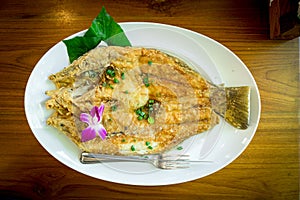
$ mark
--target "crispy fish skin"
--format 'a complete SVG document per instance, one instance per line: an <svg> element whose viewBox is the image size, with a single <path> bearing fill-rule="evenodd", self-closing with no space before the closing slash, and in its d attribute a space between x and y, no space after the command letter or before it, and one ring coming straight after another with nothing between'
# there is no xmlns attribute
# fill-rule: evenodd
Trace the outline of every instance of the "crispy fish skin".
<svg viewBox="0 0 300 200"><path fill-rule="evenodd" d="M47 119L47 124L56 128L68 136L82 151L107 154L116 154L127 155L160 153L169 150L191 136L207 131L219 123L219 115L229 118L228 122L239 128L248 128L244 118L248 118L248 108L249 88L244 86L242 93L238 87L232 89L215 86L207 81L198 73L189 67L183 62L158 50L133 47L118 47L110 46L96 48L87 53L58 73L52 75L48 78L55 84L57 89L52 91L45 91L50 98L46 103L46 108L54 110L54 114ZM108 133L107 139L103 140L99 137L86 142L81 142L81 132L87 125L79 120L80 113L88 113L93 106L100 106L101 104L105 105L102 123ZM154 110L149 112L156 122L150 124L145 120L139 120L136 113L137 109L144 108L149 100L154 101ZM107 69L113 70L116 74L113 79L106 73ZM232 92L237 99L230 101ZM226 101L231 102L231 107L226 105ZM241 114L236 122L236 113Z"/></svg>

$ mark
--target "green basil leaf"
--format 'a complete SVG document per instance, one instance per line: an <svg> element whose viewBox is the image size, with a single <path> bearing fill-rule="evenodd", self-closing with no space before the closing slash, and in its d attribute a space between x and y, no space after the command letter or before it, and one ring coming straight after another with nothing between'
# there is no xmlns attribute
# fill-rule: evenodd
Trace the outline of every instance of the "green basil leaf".
<svg viewBox="0 0 300 200"><path fill-rule="evenodd" d="M101 40L100 38L96 37L82 37L78 36L68 40L63 40L64 44L66 45L69 58L69 59L71 63L79 57L90 50L91 49L95 48L97 45Z"/></svg>
<svg viewBox="0 0 300 200"><path fill-rule="evenodd" d="M85 36L78 36L74 38L67 40L63 40L63 41L67 48L68 56L69 54L69 59L71 63L79 57L90 50L96 47L101 41L106 41L107 45L122 46L132 46L119 24L116 23L113 19L106 11L104 6L101 11L97 17L93 21L90 27L84 35Z"/></svg>
<svg viewBox="0 0 300 200"><path fill-rule="evenodd" d="M87 37L99 37L109 45L124 46L131 46L131 44L126 36L123 31L119 24L117 24L114 20L106 11L104 6L98 16L94 19L91 26L85 34L84 36Z"/></svg>

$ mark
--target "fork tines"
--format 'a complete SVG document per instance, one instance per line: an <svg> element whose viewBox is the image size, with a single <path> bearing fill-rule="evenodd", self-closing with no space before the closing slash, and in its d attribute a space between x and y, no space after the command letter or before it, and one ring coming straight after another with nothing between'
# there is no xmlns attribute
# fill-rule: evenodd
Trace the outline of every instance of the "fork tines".
<svg viewBox="0 0 300 200"><path fill-rule="evenodd" d="M161 166L165 169L174 169L185 168L189 168L190 165L189 160L189 155L181 155L163 154L160 156L161 162Z"/></svg>
<svg viewBox="0 0 300 200"><path fill-rule="evenodd" d="M185 168L189 168L190 167L190 163L187 161L172 161L168 160L170 161L166 161L162 163L161 164L164 170L165 169L177 169L181 168L181 169Z"/></svg>
<svg viewBox="0 0 300 200"><path fill-rule="evenodd" d="M189 155L184 154L180 155L182 154L161 154L160 159L166 160L177 161L189 161Z"/></svg>

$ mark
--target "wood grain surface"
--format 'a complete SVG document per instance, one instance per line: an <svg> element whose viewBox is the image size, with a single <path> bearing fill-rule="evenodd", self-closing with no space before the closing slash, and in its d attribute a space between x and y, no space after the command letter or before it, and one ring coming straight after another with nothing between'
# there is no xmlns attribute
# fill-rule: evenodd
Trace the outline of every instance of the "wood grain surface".
<svg viewBox="0 0 300 200"><path fill-rule="evenodd" d="M299 39L287 40L269 40L268 1L252 0L242 1L228 0L224 1L216 0L130 0L104 1L88 0L84 1L64 0L43 1L39 0L2 0L0 4L0 77L0 149L1 153L0 176L0 199L231 199L284 199L299 199ZM257 82L261 95L262 111L259 127L250 145L236 160L218 172L200 179L180 184L154 187L132 186L113 183L92 178L77 172L64 165L51 156L36 140L27 123L24 110L24 94L27 81L31 72L38 61L53 45L70 35L87 28L100 11L103 5L117 22L139 21L164 23L183 27L206 35L228 47L246 64Z"/></svg>

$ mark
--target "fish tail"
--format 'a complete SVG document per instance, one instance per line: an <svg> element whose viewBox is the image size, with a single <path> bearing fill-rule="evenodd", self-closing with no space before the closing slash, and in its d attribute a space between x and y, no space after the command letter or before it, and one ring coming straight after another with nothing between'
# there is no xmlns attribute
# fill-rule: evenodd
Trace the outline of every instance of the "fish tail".
<svg viewBox="0 0 300 200"><path fill-rule="evenodd" d="M249 125L250 117L250 87L248 86L242 86L240 87L227 87L225 88L226 100L226 109L224 115L225 121L232 125L233 126L239 129L247 129Z"/></svg>

